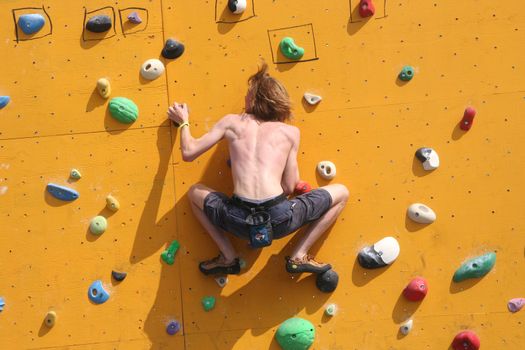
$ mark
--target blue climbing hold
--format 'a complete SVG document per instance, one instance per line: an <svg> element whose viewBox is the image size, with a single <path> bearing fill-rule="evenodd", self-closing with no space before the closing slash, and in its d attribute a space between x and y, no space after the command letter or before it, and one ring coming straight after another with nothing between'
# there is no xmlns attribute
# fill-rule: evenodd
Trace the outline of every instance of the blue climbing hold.
<svg viewBox="0 0 525 350"><path fill-rule="evenodd" d="M8 96L0 96L0 109L4 108L10 101L10 97Z"/></svg>
<svg viewBox="0 0 525 350"><path fill-rule="evenodd" d="M174 320L169 322L166 328L166 332L170 335L173 335L177 333L180 329L180 324L178 321Z"/></svg>
<svg viewBox="0 0 525 350"><path fill-rule="evenodd" d="M0 312L4 310L5 305L5 301L3 297L0 297Z"/></svg>
<svg viewBox="0 0 525 350"><path fill-rule="evenodd" d="M24 14L19 17L18 21L18 25L23 32L27 35L30 35L36 33L42 29L45 24L45 19L42 15L38 14Z"/></svg>
<svg viewBox="0 0 525 350"><path fill-rule="evenodd" d="M89 31L95 33L102 33L107 31L111 29L112 27L112 22L110 17L106 15L96 15L98 16L91 17L87 22L85 28Z"/></svg>
<svg viewBox="0 0 525 350"><path fill-rule="evenodd" d="M105 302L109 299L109 294L104 288L101 281L97 280L90 285L88 292L88 296L91 301L97 304L101 304Z"/></svg>
<svg viewBox="0 0 525 350"><path fill-rule="evenodd" d="M60 200L67 201L71 201L75 200L79 197L79 193L73 189L55 184L51 183L48 183L47 188L47 190L51 195Z"/></svg>

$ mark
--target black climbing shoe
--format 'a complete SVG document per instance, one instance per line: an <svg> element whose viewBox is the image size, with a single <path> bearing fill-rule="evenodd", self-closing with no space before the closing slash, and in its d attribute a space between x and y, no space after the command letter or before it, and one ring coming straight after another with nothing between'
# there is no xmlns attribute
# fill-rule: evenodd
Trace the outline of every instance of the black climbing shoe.
<svg viewBox="0 0 525 350"><path fill-rule="evenodd" d="M301 258L290 259L292 258L286 256L286 271L290 273L301 273L305 272L316 273L323 273L331 269L331 265L326 263L321 263L314 260L312 256L306 255Z"/></svg>
<svg viewBox="0 0 525 350"><path fill-rule="evenodd" d="M241 269L240 265L239 258L235 258L232 263L226 263L225 258L220 253L220 255L210 260L204 261L199 264L199 269L203 274L208 275L223 274L221 275L232 274L239 274Z"/></svg>

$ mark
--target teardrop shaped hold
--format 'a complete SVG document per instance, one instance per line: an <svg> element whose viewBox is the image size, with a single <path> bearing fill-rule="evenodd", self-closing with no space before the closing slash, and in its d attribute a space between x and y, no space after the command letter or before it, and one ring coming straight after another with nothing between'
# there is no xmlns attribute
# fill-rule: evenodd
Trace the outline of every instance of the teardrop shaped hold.
<svg viewBox="0 0 525 350"><path fill-rule="evenodd" d="M244 12L246 8L247 4L247 1L245 0L228 0L228 7L230 11L234 14L240 14Z"/></svg>
<svg viewBox="0 0 525 350"><path fill-rule="evenodd" d="M509 300L507 304L508 310L513 313L520 311L525 305L525 298L514 298L510 300Z"/></svg>
<svg viewBox="0 0 525 350"><path fill-rule="evenodd" d="M134 102L129 99L122 97L116 97L111 99L109 103L109 109L111 116L117 120L122 123L128 124L132 123L137 120L139 114L139 110L137 106Z"/></svg>
<svg viewBox="0 0 525 350"><path fill-rule="evenodd" d="M95 33L102 33L107 31L111 29L112 27L112 22L110 17L106 15L98 15L90 18L87 22L85 28L89 31Z"/></svg>
<svg viewBox="0 0 525 350"><path fill-rule="evenodd" d="M135 11L133 12L131 12L127 17L128 21L134 24L138 24L142 23L142 20L138 13Z"/></svg>
<svg viewBox="0 0 525 350"><path fill-rule="evenodd" d="M114 197L112 195L108 195L106 198L106 207L110 210L114 212L118 211L120 208L120 204L118 200Z"/></svg>
<svg viewBox="0 0 525 350"><path fill-rule="evenodd" d="M52 328L55 324L57 316L55 311L49 311L46 315L45 320L44 318L44 323L48 328Z"/></svg>
<svg viewBox="0 0 525 350"><path fill-rule="evenodd" d="M496 255L493 251L466 261L460 267L455 273L453 277L453 282L459 282L468 279L475 278L479 278L484 276L489 273L494 266L496 261Z"/></svg>
<svg viewBox="0 0 525 350"><path fill-rule="evenodd" d="M405 81L409 81L413 78L414 74L414 68L411 66L404 66L398 76L400 80Z"/></svg>
<svg viewBox="0 0 525 350"><path fill-rule="evenodd" d="M185 47L182 43L179 42L174 39L171 38L167 40L161 53L164 58L169 59L175 59L179 57L184 53Z"/></svg>
<svg viewBox="0 0 525 350"><path fill-rule="evenodd" d="M412 329L413 327L413 320L409 320L407 321L401 325L399 329L400 333L404 335L408 335Z"/></svg>
<svg viewBox="0 0 525 350"><path fill-rule="evenodd" d="M315 327L310 321L300 318L290 318L282 323L277 330L275 336L276 340L283 350L305 350L310 348L315 339Z"/></svg>
<svg viewBox="0 0 525 350"><path fill-rule="evenodd" d="M463 331L457 334L453 340L452 345L453 350L478 350L480 347L480 341L477 335L473 331L467 330L468 331Z"/></svg>
<svg viewBox="0 0 525 350"><path fill-rule="evenodd" d="M304 49L295 43L293 38L289 37L286 37L281 40L279 47L283 55L288 58L294 60L299 60L304 54Z"/></svg>
<svg viewBox="0 0 525 350"><path fill-rule="evenodd" d="M9 104L10 100L10 96L0 96L0 109L2 109Z"/></svg>
<svg viewBox="0 0 525 350"><path fill-rule="evenodd" d="M105 99L109 98L109 97L111 93L111 88L109 80L106 78L100 78L97 82L97 90L101 97L105 98Z"/></svg>
<svg viewBox="0 0 525 350"><path fill-rule="evenodd" d="M422 224L428 224L433 223L436 219L436 215L434 211L426 205L419 203L414 203L408 207L407 212L408 217L415 222Z"/></svg>
<svg viewBox="0 0 525 350"><path fill-rule="evenodd" d="M100 216L95 216L91 221L89 227L90 232L95 235L100 235L106 231L107 227L107 221L105 217L98 215Z"/></svg>
<svg viewBox="0 0 525 350"><path fill-rule="evenodd" d="M334 291L337 287L339 278L338 274L332 269L329 270L323 273L317 275L316 281L316 285L318 289L322 292L326 293L330 293Z"/></svg>
<svg viewBox="0 0 525 350"><path fill-rule="evenodd" d="M415 155L418 160L422 163L424 170L430 171L438 168L440 164L440 161L438 153L433 149L428 147L421 147L416 151Z"/></svg>
<svg viewBox="0 0 525 350"><path fill-rule="evenodd" d="M149 59L143 63L141 67L140 73L143 78L147 80L154 80L156 79L164 73L165 69L164 65L160 60L156 59Z"/></svg>
<svg viewBox="0 0 525 350"><path fill-rule="evenodd" d="M161 259L165 262L170 265L173 265L176 253L180 246L180 243L176 240L174 240L166 250L161 253Z"/></svg>
<svg viewBox="0 0 525 350"><path fill-rule="evenodd" d="M80 171L76 169L72 169L70 172L70 178L73 179L78 180L82 177Z"/></svg>
<svg viewBox="0 0 525 350"><path fill-rule="evenodd" d="M60 200L65 201L71 201L75 200L79 197L79 193L73 189L63 186L52 183L48 183L46 190L54 197Z"/></svg>
<svg viewBox="0 0 525 350"><path fill-rule="evenodd" d="M321 96L306 92L303 97L308 104L312 105L316 105L321 102L322 98Z"/></svg>
<svg viewBox="0 0 525 350"><path fill-rule="evenodd" d="M91 301L97 304L101 304L105 302L109 299L109 293L105 290L103 286L102 281L98 280L91 284L88 290L88 296Z"/></svg>
<svg viewBox="0 0 525 350"><path fill-rule="evenodd" d="M395 238L391 237L385 237L371 246L366 246L359 252L358 257L358 261L360 265L364 268L371 269L380 268L392 264L396 260L399 255L400 251L400 247L398 242Z"/></svg>
<svg viewBox="0 0 525 350"><path fill-rule="evenodd" d="M424 278L420 277L415 277L417 278L412 279L408 285L407 285L403 291L403 295L407 300L417 302L423 300L426 296L428 292L428 283Z"/></svg>
<svg viewBox="0 0 525 350"><path fill-rule="evenodd" d="M39 32L44 26L46 22L44 17L40 14L24 14L19 17L18 21L18 25L20 29L25 33L23 34L30 35Z"/></svg>
<svg viewBox="0 0 525 350"><path fill-rule="evenodd" d="M216 301L215 297L211 296L206 296L202 298L201 303L205 311L207 312L213 309L215 305Z"/></svg>
<svg viewBox="0 0 525 350"><path fill-rule="evenodd" d="M460 123L460 128L465 131L471 130L470 129L473 123L473 120L476 114L476 110L472 107L467 107L464 112L463 118L462 119Z"/></svg>
<svg viewBox="0 0 525 350"><path fill-rule="evenodd" d="M336 175L336 167L334 163L330 161L322 161L318 163L317 167L317 171L320 176L325 180L329 180L333 179Z"/></svg>

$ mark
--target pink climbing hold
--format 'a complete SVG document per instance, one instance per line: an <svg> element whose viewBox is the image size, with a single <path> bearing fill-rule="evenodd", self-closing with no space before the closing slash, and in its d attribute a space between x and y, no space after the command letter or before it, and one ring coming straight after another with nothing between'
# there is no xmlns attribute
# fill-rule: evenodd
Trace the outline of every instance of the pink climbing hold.
<svg viewBox="0 0 525 350"><path fill-rule="evenodd" d="M375 7L371 0L361 0L359 6L359 13L362 18L373 16L375 12Z"/></svg>
<svg viewBox="0 0 525 350"><path fill-rule="evenodd" d="M525 298L516 298L509 300L509 301L507 305L510 312L514 313L520 311L525 305Z"/></svg>
<svg viewBox="0 0 525 350"><path fill-rule="evenodd" d="M452 343L453 350L478 350L480 346L480 341L476 334L472 331L468 330L459 333L456 335Z"/></svg>
<svg viewBox="0 0 525 350"><path fill-rule="evenodd" d="M473 120L476 114L476 110L472 107L471 108L470 106L465 109L463 118L460 123L460 127L461 129L466 131L470 130L471 127L473 123Z"/></svg>
<svg viewBox="0 0 525 350"><path fill-rule="evenodd" d="M427 282L424 278L420 277L415 277L417 278L412 279L408 285L407 285L403 291L403 294L405 298L411 301L420 301L424 299L428 292L428 286Z"/></svg>

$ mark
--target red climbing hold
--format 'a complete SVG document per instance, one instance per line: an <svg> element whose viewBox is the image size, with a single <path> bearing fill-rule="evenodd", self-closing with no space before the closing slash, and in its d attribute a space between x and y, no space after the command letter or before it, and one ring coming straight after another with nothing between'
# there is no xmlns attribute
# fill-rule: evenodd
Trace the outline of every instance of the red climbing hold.
<svg viewBox="0 0 525 350"><path fill-rule="evenodd" d="M475 109L471 107L467 107L464 112L464 114L463 118L460 123L460 127L461 129L466 131L470 130L471 127L473 123L473 120L476 114L476 110Z"/></svg>
<svg viewBox="0 0 525 350"><path fill-rule="evenodd" d="M454 350L478 350L480 346L480 341L476 334L472 331L464 331L457 334L452 342L452 346Z"/></svg>
<svg viewBox="0 0 525 350"><path fill-rule="evenodd" d="M295 188L294 193L297 195L299 195L307 193L311 191L312 189L310 184L305 181L299 181Z"/></svg>
<svg viewBox="0 0 525 350"><path fill-rule="evenodd" d="M415 277L417 278L412 279L408 285L407 285L403 291L405 298L411 301L420 301L424 299L427 294L428 290L428 286L427 282L424 278L420 277Z"/></svg>
<svg viewBox="0 0 525 350"><path fill-rule="evenodd" d="M362 18L373 16L375 12L375 7L372 2L372 0L361 0L359 6L359 13Z"/></svg>

